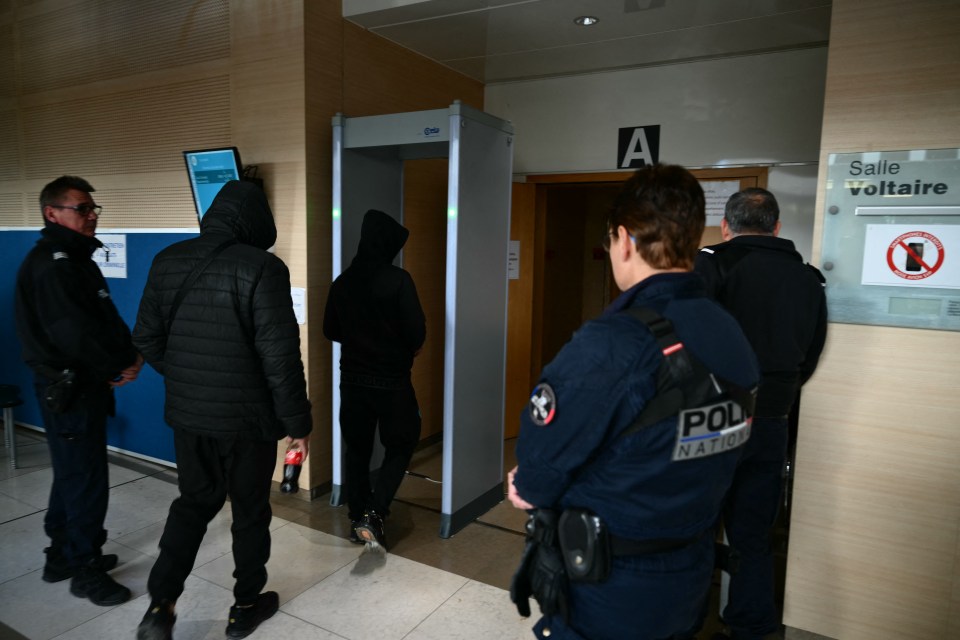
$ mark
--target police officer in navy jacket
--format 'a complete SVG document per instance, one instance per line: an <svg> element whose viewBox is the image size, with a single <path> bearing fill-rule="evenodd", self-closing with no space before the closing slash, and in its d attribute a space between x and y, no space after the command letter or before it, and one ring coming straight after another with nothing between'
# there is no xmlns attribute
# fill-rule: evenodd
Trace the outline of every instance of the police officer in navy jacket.
<svg viewBox="0 0 960 640"><path fill-rule="evenodd" d="M540 619L533 630L539 638L660 640L694 637L704 611L714 565L714 526L750 425L741 412L735 423L716 425L718 432L684 430L677 412L624 435L658 394L658 374L666 356L648 326L629 313L632 308L649 308L672 323L679 345L716 377L746 390L756 386L759 374L755 356L735 320L705 293L701 278L690 272L705 223L703 191L695 178L682 167L657 164L639 169L625 185L610 212L605 240L616 285L623 292L599 318L585 323L544 370L522 421L516 452L519 466L509 473L509 498L518 508L586 508L602 521L612 538L637 551L614 555L608 578L599 583L569 583L569 616L549 615ZM724 430L736 438L714 437Z"/></svg>

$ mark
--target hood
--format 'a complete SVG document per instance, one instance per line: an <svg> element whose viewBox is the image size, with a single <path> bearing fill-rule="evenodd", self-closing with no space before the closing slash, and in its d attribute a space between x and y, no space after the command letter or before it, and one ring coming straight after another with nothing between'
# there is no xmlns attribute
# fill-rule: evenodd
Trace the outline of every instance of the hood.
<svg viewBox="0 0 960 640"><path fill-rule="evenodd" d="M388 214L378 210L371 209L366 212L362 224L360 241L354 263L360 262L370 264L388 264L392 262L404 245L409 235L409 231Z"/></svg>
<svg viewBox="0 0 960 640"><path fill-rule="evenodd" d="M223 186L202 218L200 224L201 234L208 233L228 234L240 243L254 246L266 250L275 244L277 236L276 226L271 209L263 191L253 183L231 180Z"/></svg>

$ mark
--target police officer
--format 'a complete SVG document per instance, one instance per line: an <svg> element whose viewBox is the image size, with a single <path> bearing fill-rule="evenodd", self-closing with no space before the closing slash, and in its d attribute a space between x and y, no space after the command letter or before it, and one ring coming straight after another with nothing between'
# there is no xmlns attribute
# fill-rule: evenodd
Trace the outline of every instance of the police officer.
<svg viewBox="0 0 960 640"><path fill-rule="evenodd" d="M770 533L776 519L782 495L784 466L788 447L788 418L802 385L813 375L825 342L827 323L823 277L817 269L805 263L791 241L780 237L779 206L773 194L762 188L748 188L729 197L720 229L725 243L703 248L696 257L695 269L705 280L708 292L735 316L754 349L762 371L752 436L746 445L722 514L729 544L740 554L739 570L731 576L727 604L721 614L732 635L716 634L715 639L753 640L779 637L780 618L775 602Z"/></svg>
<svg viewBox="0 0 960 640"><path fill-rule="evenodd" d="M39 198L45 226L40 239L27 255L18 272L15 303L16 322L23 358L35 373L35 388L45 428L54 476L44 528L51 541L42 577L48 583L71 578L70 593L108 607L128 600L131 592L105 573L117 564L117 555L100 553L107 536L103 526L108 504L108 469L106 451L106 418L114 412L113 389L136 379L143 361L132 344L130 332L113 303L105 280L91 256L102 244L94 237L101 208L92 199L93 188L85 179L66 175L44 186Z"/></svg>
<svg viewBox="0 0 960 640"><path fill-rule="evenodd" d="M697 180L682 167L658 164L641 168L625 184L610 213L605 241L616 285L623 292L598 319L586 323L543 371L522 421L516 452L519 465L509 475L509 498L518 508L587 509L608 532L614 555L608 576L594 583L570 581L566 615L544 615L533 628L537 637L603 640L693 638L704 610L713 570L714 526L742 444L749 436L750 424L742 409L719 396L702 406L674 407L667 415L644 420L645 410L659 404L658 378L667 359L682 351L698 364L712 394L723 388L750 390L759 376L754 356L735 320L706 296L701 280L690 272L705 222L703 192ZM649 309L672 324L674 340L665 348L636 310Z"/></svg>

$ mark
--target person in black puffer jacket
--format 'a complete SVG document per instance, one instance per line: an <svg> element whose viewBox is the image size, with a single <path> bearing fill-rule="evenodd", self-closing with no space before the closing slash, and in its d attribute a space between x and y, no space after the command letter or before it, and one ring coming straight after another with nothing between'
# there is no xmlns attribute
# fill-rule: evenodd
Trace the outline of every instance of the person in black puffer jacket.
<svg viewBox="0 0 960 640"><path fill-rule="evenodd" d="M181 495L172 503L160 545L160 553L147 582L152 601L138 631L138 638L169 638L175 618L173 610L192 568L207 525L230 497L233 514L233 548L236 567L235 606L231 608L227 637L244 637L278 609L278 595L273 592L260 593L267 580L266 564L270 555L270 492L277 454L276 441L284 436L307 455L312 420L300 350L299 328L293 310L288 269L280 259L266 251L276 241L276 225L264 193L253 183L232 181L225 184L200 222L200 236L170 246L155 256L140 305L132 339L147 362L166 378L165 419L173 429ZM180 306L173 308L181 291Z"/></svg>
<svg viewBox="0 0 960 640"><path fill-rule="evenodd" d="M419 408L410 376L413 360L423 345L426 333L424 314L411 276L403 269L391 264L407 240L409 231L383 211L369 210L364 216L357 253L351 264L332 284L325 309L323 332L328 339L341 343L340 425L346 452L345 486L351 527L350 539L356 543L367 543L374 547L385 547L383 522L419 440L421 425ZM377 425L386 452L371 493L369 469Z"/></svg>

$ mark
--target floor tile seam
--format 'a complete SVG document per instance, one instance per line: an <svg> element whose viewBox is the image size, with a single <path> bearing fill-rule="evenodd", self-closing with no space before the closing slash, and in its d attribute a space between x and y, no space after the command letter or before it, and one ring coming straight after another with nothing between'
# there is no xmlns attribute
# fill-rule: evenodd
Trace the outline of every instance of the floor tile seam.
<svg viewBox="0 0 960 640"><path fill-rule="evenodd" d="M469 578L465 578L465 582L426 615L409 631L402 637L407 638L417 630L453 598L471 583L473 580ZM460 574L452 574L456 576Z"/></svg>
<svg viewBox="0 0 960 640"><path fill-rule="evenodd" d="M355 638L351 638L340 634L327 628L288 612L283 607L290 603L290 599L287 602L280 606L279 611L283 613L283 614L310 626L323 631L343 640L358 640Z"/></svg>
<svg viewBox="0 0 960 640"><path fill-rule="evenodd" d="M37 509L34 512L15 517L0 523L0 525L4 525L15 522L21 519L31 517L36 515L47 511L47 508L43 508L41 509L37 508L32 505L27 505ZM26 502L21 504L27 504Z"/></svg>
<svg viewBox="0 0 960 640"><path fill-rule="evenodd" d="M55 640L71 632L80 627L90 623L99 618L110 613L115 609L123 606L127 603L120 603L122 604L103 607L99 607L94 611L97 611L96 615L77 624L70 628L65 630L48 639L50 640Z"/></svg>
<svg viewBox="0 0 960 640"><path fill-rule="evenodd" d="M0 496L10 499L16 502L37 510L47 510L47 504L42 507L24 501L19 497L6 492L0 491Z"/></svg>

